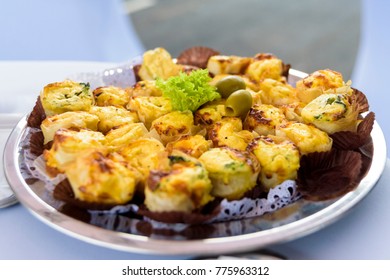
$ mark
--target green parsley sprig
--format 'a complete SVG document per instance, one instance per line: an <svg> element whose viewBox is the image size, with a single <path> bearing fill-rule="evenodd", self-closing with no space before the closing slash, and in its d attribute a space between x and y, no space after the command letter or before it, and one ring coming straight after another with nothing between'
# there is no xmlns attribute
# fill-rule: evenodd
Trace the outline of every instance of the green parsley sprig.
<svg viewBox="0 0 390 280"><path fill-rule="evenodd" d="M211 79L207 69L200 69L199 70L195 70L188 74L182 72L177 76L170 77L166 80L158 79L156 81L156 86L163 92L163 96L168 97L171 101L173 110L183 111L190 110L194 112L202 105L210 101L220 98L220 94L217 92L215 87L210 84Z"/></svg>

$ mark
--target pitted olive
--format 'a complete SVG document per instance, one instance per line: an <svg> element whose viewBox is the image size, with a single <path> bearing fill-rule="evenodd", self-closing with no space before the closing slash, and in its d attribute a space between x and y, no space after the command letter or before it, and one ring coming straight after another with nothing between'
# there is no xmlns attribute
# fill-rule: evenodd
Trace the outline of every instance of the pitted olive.
<svg viewBox="0 0 390 280"><path fill-rule="evenodd" d="M246 87L245 81L241 78L242 77L232 75L230 76L226 76L219 80L216 84L217 91L221 94L222 98L227 98L234 92L241 89L245 89Z"/></svg>
<svg viewBox="0 0 390 280"><path fill-rule="evenodd" d="M227 98L225 105L226 110L226 114L229 116L238 116L243 118L245 117L252 106L252 102L253 102L251 93L249 91L245 90L238 90L234 92Z"/></svg>

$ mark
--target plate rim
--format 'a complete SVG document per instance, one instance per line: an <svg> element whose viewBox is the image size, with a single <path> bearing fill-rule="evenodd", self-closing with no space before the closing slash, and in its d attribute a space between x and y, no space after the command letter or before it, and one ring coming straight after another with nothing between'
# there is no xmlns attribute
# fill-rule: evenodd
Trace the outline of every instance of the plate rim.
<svg viewBox="0 0 390 280"><path fill-rule="evenodd" d="M109 230L77 220L58 211L53 207L46 203L33 192L23 178L19 170L20 144L23 135L27 127L27 113L18 123L12 131L6 143L3 158L5 176L20 203L26 208L37 218L49 226L67 235L89 243L122 251L137 253L159 255L211 255L227 253L248 251L278 243L285 242L311 234L331 224L340 219L355 207L375 186L382 174L385 167L387 155L385 137L379 124L375 120L371 135L374 146L373 159L366 175L361 181L356 189L339 198L332 204L317 212L299 220L273 228L246 234L226 237L220 237L192 240L175 240L155 239L143 236ZM290 75L294 74L300 78L308 74L290 68Z"/></svg>

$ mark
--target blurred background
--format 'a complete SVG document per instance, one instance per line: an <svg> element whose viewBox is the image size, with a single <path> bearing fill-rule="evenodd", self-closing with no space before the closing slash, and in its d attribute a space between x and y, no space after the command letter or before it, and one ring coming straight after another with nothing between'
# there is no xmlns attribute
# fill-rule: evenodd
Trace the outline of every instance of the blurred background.
<svg viewBox="0 0 390 280"><path fill-rule="evenodd" d="M319 69L329 68L341 72L346 80L350 78L359 46L361 10L361 0L307 0L293 1L271 0L99 0L15 0L11 1L0 0L0 60L59 60L121 62L126 61L148 49L164 47L175 57L183 50L196 45L208 46L228 55L252 56L261 52L270 52L295 68L309 73Z"/></svg>
<svg viewBox="0 0 390 280"><path fill-rule="evenodd" d="M280 0L170 0L123 0L125 10L133 24L145 48L150 49L161 46L167 49L173 56L177 56L183 49L196 45L208 46L228 55L233 54L245 56L252 56L260 52L271 52L295 68L309 73L319 69L329 68L341 72L346 79L350 78L359 46L360 20L361 2L356 0L331 0L327 1L317 0L284 1Z"/></svg>

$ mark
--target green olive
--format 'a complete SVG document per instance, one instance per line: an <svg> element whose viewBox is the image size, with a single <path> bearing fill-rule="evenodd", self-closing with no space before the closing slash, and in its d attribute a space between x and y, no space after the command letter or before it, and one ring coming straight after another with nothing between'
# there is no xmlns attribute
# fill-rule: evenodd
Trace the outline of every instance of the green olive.
<svg viewBox="0 0 390 280"><path fill-rule="evenodd" d="M245 90L238 90L234 92L227 98L225 105L226 111L227 116L238 116L244 118L246 118L245 117L252 106L252 102L253 102L251 93L249 91Z"/></svg>
<svg viewBox="0 0 390 280"><path fill-rule="evenodd" d="M246 87L245 81L240 77L238 76L230 75L232 76L227 76L219 80L216 84L217 91L221 94L222 98L227 98L234 92L241 89L245 89Z"/></svg>

